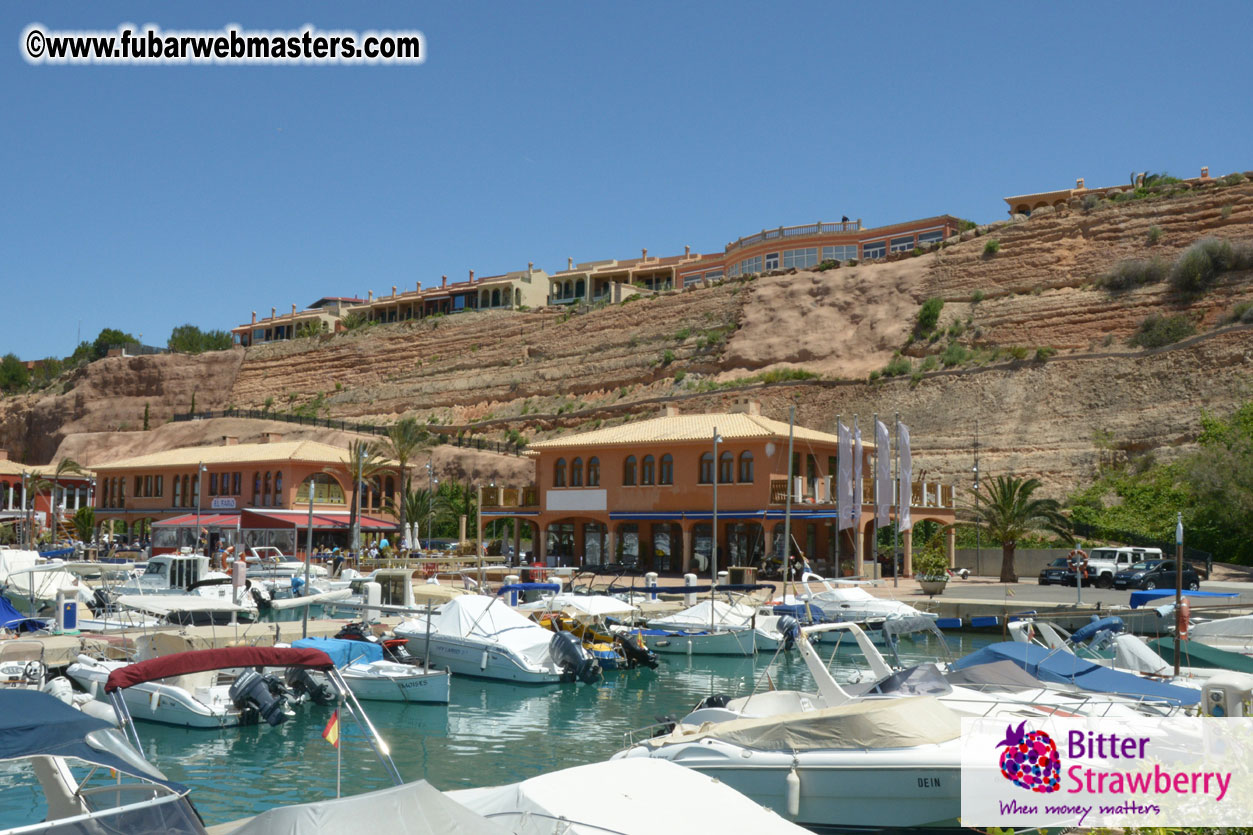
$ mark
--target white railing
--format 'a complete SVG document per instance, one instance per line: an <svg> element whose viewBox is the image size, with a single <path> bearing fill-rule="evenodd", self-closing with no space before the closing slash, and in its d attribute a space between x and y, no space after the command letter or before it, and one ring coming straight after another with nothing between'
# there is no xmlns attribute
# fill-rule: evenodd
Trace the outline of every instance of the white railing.
<svg viewBox="0 0 1253 835"><path fill-rule="evenodd" d="M810 236L829 233L854 232L861 230L861 219L854 221L826 222L786 227L780 227L737 239L737 241L729 243L725 249L725 253L767 240Z"/></svg>

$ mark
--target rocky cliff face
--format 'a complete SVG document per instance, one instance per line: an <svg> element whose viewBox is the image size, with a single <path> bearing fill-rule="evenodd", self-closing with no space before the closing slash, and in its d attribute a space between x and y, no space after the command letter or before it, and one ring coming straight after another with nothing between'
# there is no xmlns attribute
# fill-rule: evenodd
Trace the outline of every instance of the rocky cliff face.
<svg viewBox="0 0 1253 835"><path fill-rule="evenodd" d="M188 406L195 391L197 409L305 407L326 416L384 423L410 413L445 430L499 435L512 428L531 438L655 414L662 403L678 401L683 410L717 410L744 396L759 399L769 415L784 419L791 403L805 425L830 429L836 416L900 415L915 430L916 470L963 483L969 479L975 420L979 423L982 471L1039 475L1056 495L1089 478L1098 461L1148 451L1169 458L1193 443L1201 409L1223 412L1249 399L1252 340L1248 325L1218 325L1236 303L1253 298L1253 273L1227 273L1206 295L1183 299L1162 282L1116 294L1096 287L1093 281L1124 259L1173 258L1202 236L1253 240L1253 183L1207 186L1179 196L1038 213L1034 217L972 230L928 255L817 272L791 272L644 299L579 313L562 310L466 314L199 357L154 357L103 360L78 373L56 393L0 401L0 445L36 464L49 458L60 441L76 433L139 429L145 403L154 427ZM938 354L948 338L911 340L913 322L924 299L944 299L939 328L970 349L1017 346L1020 357L920 372L923 357ZM1146 316L1154 314L1189 316L1199 335L1167 348L1144 352L1125 343ZM899 351L912 358L918 374L869 382ZM150 434L147 439L128 436L120 446L190 442L188 438ZM503 472L468 461L456 464L470 471ZM819 379L786 381L800 369ZM995 255L984 254L992 238L1000 245ZM1037 362L1038 347L1056 352Z"/></svg>

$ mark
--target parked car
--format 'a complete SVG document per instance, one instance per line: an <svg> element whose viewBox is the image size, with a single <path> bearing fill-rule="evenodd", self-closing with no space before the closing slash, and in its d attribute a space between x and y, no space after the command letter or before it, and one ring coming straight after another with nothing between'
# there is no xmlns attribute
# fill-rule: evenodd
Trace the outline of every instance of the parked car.
<svg viewBox="0 0 1253 835"><path fill-rule="evenodd" d="M1042 586L1054 584L1064 584L1066 576L1069 572L1068 561L1066 557L1058 557L1042 569L1039 575L1038 584Z"/></svg>
<svg viewBox="0 0 1253 835"><path fill-rule="evenodd" d="M1128 569L1117 574L1114 579L1114 587L1118 589L1137 588L1150 590L1160 588L1167 589L1174 588L1176 584L1175 560L1146 560L1135 564ZM1189 565L1185 564L1183 568L1182 587L1189 590L1199 590L1199 574Z"/></svg>

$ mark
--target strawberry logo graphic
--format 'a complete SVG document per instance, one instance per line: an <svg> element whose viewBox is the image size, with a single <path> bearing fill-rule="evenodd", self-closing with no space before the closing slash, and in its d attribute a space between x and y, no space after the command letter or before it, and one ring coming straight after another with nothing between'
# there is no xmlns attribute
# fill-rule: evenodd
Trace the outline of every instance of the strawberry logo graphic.
<svg viewBox="0 0 1253 835"><path fill-rule="evenodd" d="M1060 774L1060 760L1057 747L1048 734L1042 731L1025 732L1025 721L1016 728L1007 725L1005 739L997 745L1005 749L1001 751L999 763L1003 776L1020 787L1039 793L1051 793L1059 790Z"/></svg>

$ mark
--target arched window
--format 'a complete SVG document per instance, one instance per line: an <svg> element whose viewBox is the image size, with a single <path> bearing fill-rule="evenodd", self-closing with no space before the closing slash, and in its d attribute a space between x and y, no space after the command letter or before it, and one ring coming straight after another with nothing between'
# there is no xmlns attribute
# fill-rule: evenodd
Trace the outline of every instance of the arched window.
<svg viewBox="0 0 1253 835"><path fill-rule="evenodd" d="M283 476L281 471L276 471L275 475L274 488L273 504L280 507L283 503L283 497L282 493L283 485Z"/></svg>
<svg viewBox="0 0 1253 835"><path fill-rule="evenodd" d="M481 293L480 307L484 307L488 306L488 292L485 288Z"/></svg>
<svg viewBox="0 0 1253 835"><path fill-rule="evenodd" d="M264 475L263 484L264 486L262 504L264 506L269 506L272 490L271 471L266 471Z"/></svg>
<svg viewBox="0 0 1253 835"><path fill-rule="evenodd" d="M554 487L566 487L566 460L563 458L558 458L554 465Z"/></svg>
<svg viewBox="0 0 1253 835"><path fill-rule="evenodd" d="M661 456L658 477L658 484L669 485L673 484L673 457L668 453Z"/></svg>
<svg viewBox="0 0 1253 835"><path fill-rule="evenodd" d="M734 479L734 454L729 451L723 451L719 458L719 483L733 483Z"/></svg>
<svg viewBox="0 0 1253 835"><path fill-rule="evenodd" d="M576 298L581 298L585 296L585 280L581 278L576 281L574 294Z"/></svg>
<svg viewBox="0 0 1253 835"><path fill-rule="evenodd" d="M180 501L181 497L180 495L181 479L180 475L175 474L173 482L173 507L179 507L181 503Z"/></svg>
<svg viewBox="0 0 1253 835"><path fill-rule="evenodd" d="M699 477L699 483L704 484L713 484L713 454L710 452L705 452L700 456Z"/></svg>
<svg viewBox="0 0 1253 835"><path fill-rule="evenodd" d="M519 308L522 304L522 295L520 289L514 289L514 306Z"/></svg>
<svg viewBox="0 0 1253 835"><path fill-rule="evenodd" d="M194 496L192 480L192 476L185 475L183 479L183 489L182 493L183 501L183 506L191 506Z"/></svg>
<svg viewBox="0 0 1253 835"><path fill-rule="evenodd" d="M600 480L600 467L598 457L592 457L588 460L587 467L587 486L592 487L599 486Z"/></svg>
<svg viewBox="0 0 1253 835"><path fill-rule="evenodd" d="M261 493L261 475L259 471L254 471L254 476L252 494L252 503L255 507L258 505Z"/></svg>
<svg viewBox="0 0 1253 835"><path fill-rule="evenodd" d="M640 485L652 485L655 481L655 458L651 455L646 455L642 460L640 471Z"/></svg>
<svg viewBox="0 0 1253 835"><path fill-rule="evenodd" d="M492 299L491 303L493 307L498 307L501 303L500 291L501 290L497 289L492 290L491 299Z"/></svg>
<svg viewBox="0 0 1253 835"><path fill-rule="evenodd" d="M334 504L346 504L345 495L342 487L330 474L319 473L311 476L302 483L297 490L296 499L297 504L309 502L309 492L311 485L313 490L315 503Z"/></svg>
<svg viewBox="0 0 1253 835"><path fill-rule="evenodd" d="M739 464L739 476L738 481L742 483L751 483L754 479L754 464L752 452L745 451L740 455Z"/></svg>
<svg viewBox="0 0 1253 835"><path fill-rule="evenodd" d="M385 497L395 505L396 502L395 479L391 476L387 476L385 483Z"/></svg>
<svg viewBox="0 0 1253 835"><path fill-rule="evenodd" d="M579 487L583 486L583 462L581 458L577 457L571 462L570 473L570 485L573 487Z"/></svg>
<svg viewBox="0 0 1253 835"><path fill-rule="evenodd" d="M624 462L623 475L623 485L628 486L634 486L636 483L637 470L636 472L637 464L635 456L628 456Z"/></svg>

